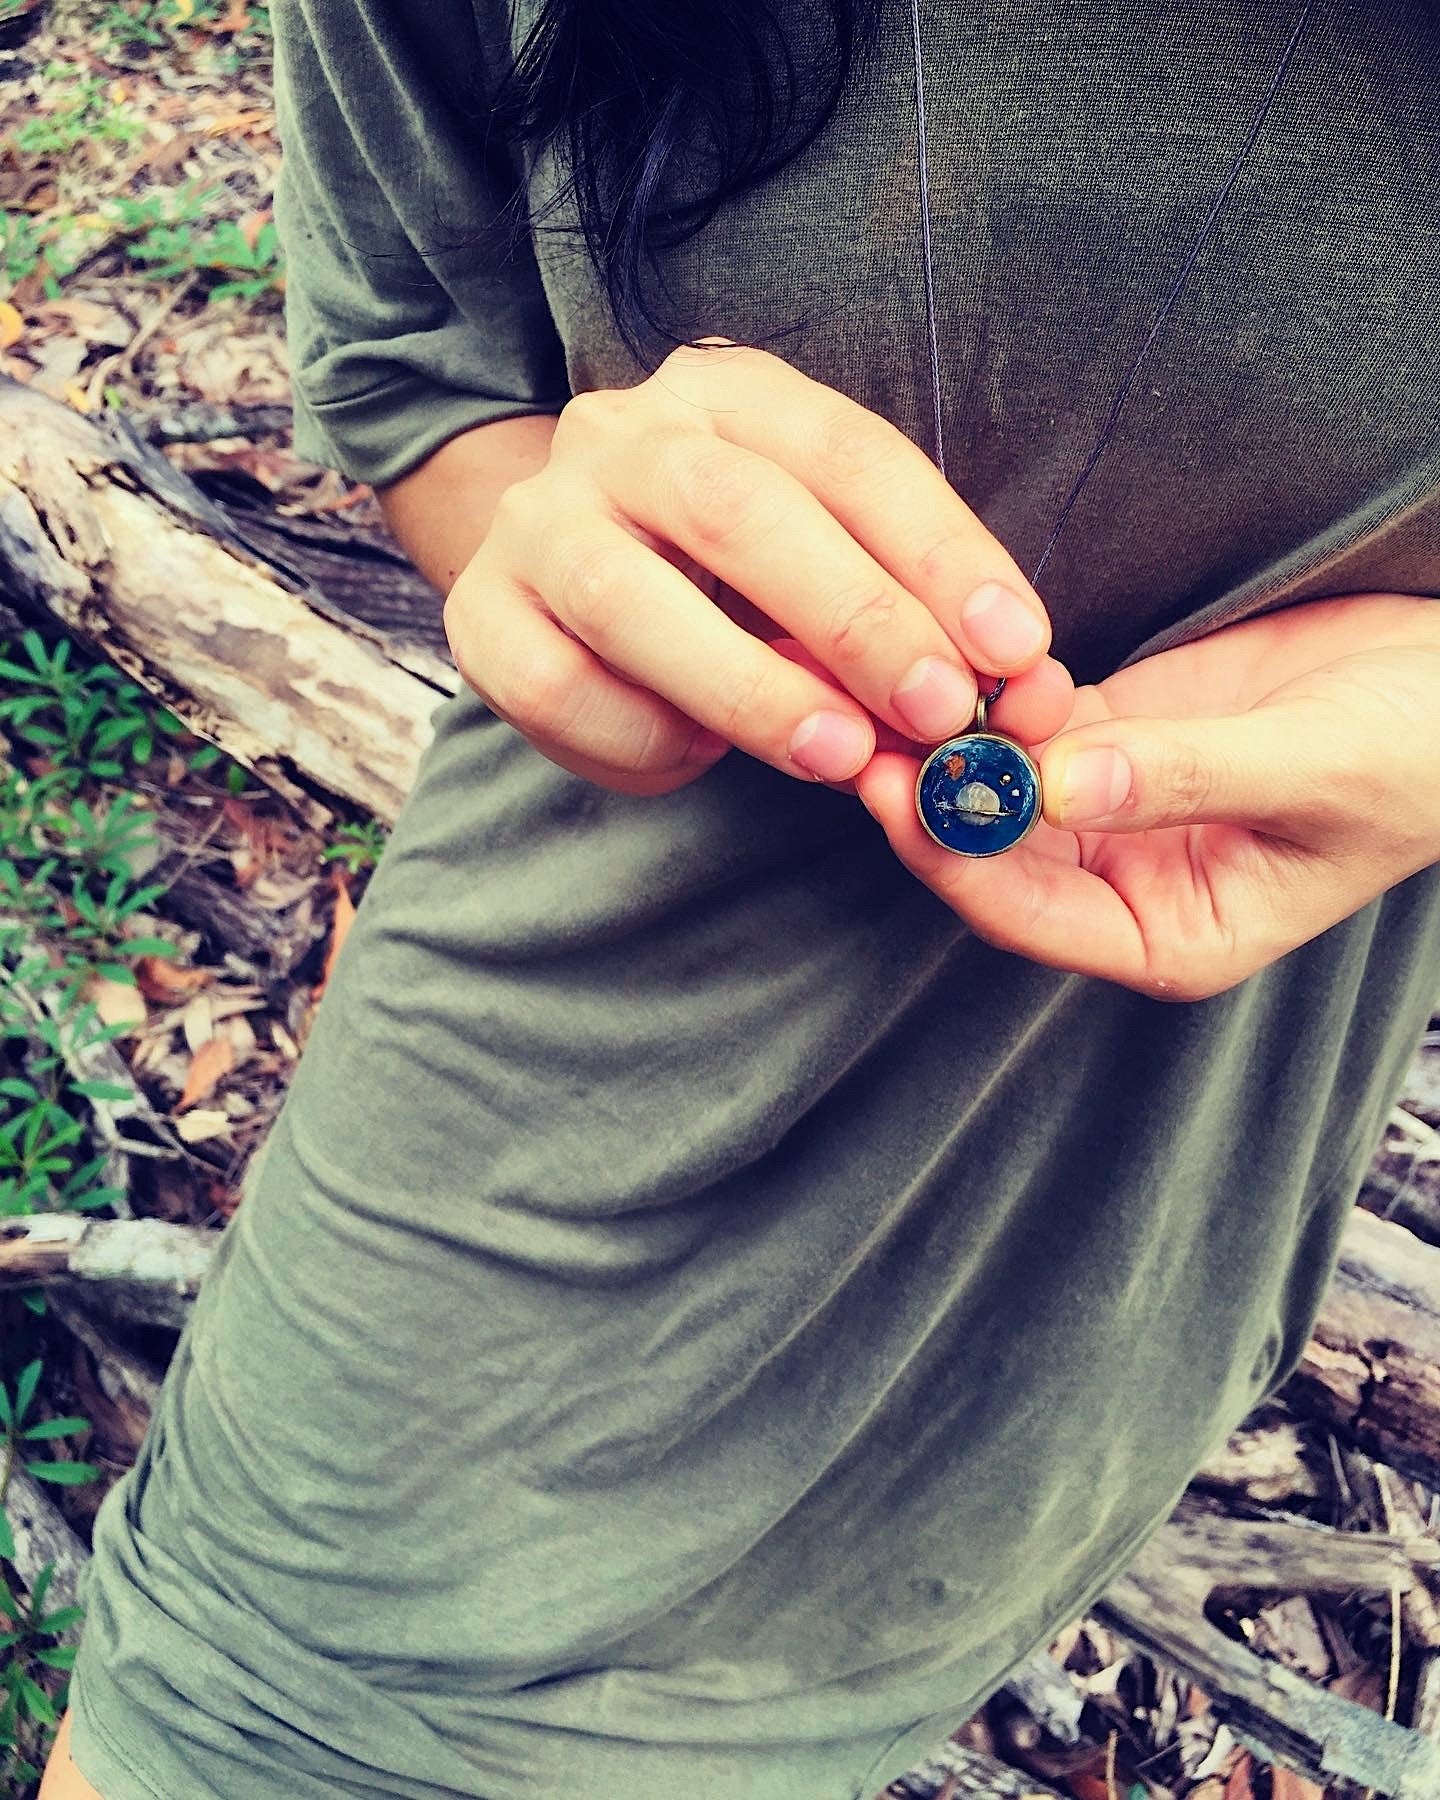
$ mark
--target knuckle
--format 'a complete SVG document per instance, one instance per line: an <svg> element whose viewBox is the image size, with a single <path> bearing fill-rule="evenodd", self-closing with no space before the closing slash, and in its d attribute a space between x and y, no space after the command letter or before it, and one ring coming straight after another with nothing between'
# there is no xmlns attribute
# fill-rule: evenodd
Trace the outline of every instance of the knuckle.
<svg viewBox="0 0 1440 1800"><path fill-rule="evenodd" d="M977 579L976 568L977 562L975 540L952 527L948 527L927 542L915 552L915 584L922 593L959 593Z"/></svg>
<svg viewBox="0 0 1440 1800"><path fill-rule="evenodd" d="M1164 970L1148 972L1136 985L1138 991L1148 998L1167 1004L1182 1004L1211 998L1229 984L1206 980L1195 971L1185 971L1168 966Z"/></svg>
<svg viewBox="0 0 1440 1800"><path fill-rule="evenodd" d="M558 416L552 443L552 454L556 447L566 450L573 443L582 445L604 435L608 435L622 424L628 411L624 390L606 389L591 389L577 394L568 401Z"/></svg>
<svg viewBox="0 0 1440 1800"><path fill-rule="evenodd" d="M899 595L892 588L871 585L858 591L845 594L832 603L823 627L823 639L829 659L847 666L865 661L879 645L893 639L900 607Z"/></svg>
<svg viewBox="0 0 1440 1800"><path fill-rule="evenodd" d="M1147 977L1138 990L1148 998L1170 1006L1187 1006L1195 1001L1211 1001L1242 981L1248 970L1229 976L1194 974L1170 974Z"/></svg>
<svg viewBox="0 0 1440 1800"><path fill-rule="evenodd" d="M896 446L893 428L884 420L856 405L827 406L818 426L816 452L822 473L846 484L876 478L895 460Z"/></svg>
<svg viewBox="0 0 1440 1800"><path fill-rule="evenodd" d="M530 476L512 483L501 492L494 507L486 537L491 539L498 533L504 535L524 531L530 526L544 506L544 497L539 476Z"/></svg>
<svg viewBox="0 0 1440 1800"><path fill-rule="evenodd" d="M717 352L723 352L725 361L730 362L740 359L759 365L764 362L777 360L768 352L716 335L677 345L668 353L661 364L660 369L681 369L713 366Z"/></svg>
<svg viewBox="0 0 1440 1800"><path fill-rule="evenodd" d="M1230 989L1270 958L1247 953L1236 932L1221 918L1201 919L1197 914L1181 932L1177 942L1165 946L1150 944L1140 976L1131 985L1145 997L1167 1004L1186 1004L1210 999Z"/></svg>
<svg viewBox="0 0 1440 1800"><path fill-rule="evenodd" d="M667 354L649 379L653 380L667 372L706 366L711 359L711 351L721 345L716 340L702 340L696 343L685 343L674 346Z"/></svg>
<svg viewBox="0 0 1440 1800"><path fill-rule="evenodd" d="M622 546L581 539L559 545L554 558L555 574L553 592L557 610L567 619L584 622L587 629L602 631L616 623L620 614L628 608L635 590L634 570L630 556Z"/></svg>
<svg viewBox="0 0 1440 1800"><path fill-rule="evenodd" d="M1151 765L1152 798L1162 806L1166 817L1178 820L1192 817L1202 809L1212 789L1212 772L1205 758L1194 746L1182 743L1166 743Z"/></svg>
<svg viewBox="0 0 1440 1800"><path fill-rule="evenodd" d="M488 609L488 585L473 561L457 580L444 600L442 611L442 625L457 669L463 680L483 698L488 698L484 686L484 674L474 650L486 639L480 618Z"/></svg>
<svg viewBox="0 0 1440 1800"><path fill-rule="evenodd" d="M760 667L749 666L735 671L727 680L708 721L723 735L738 743L756 744L768 735L765 724L767 717L776 707L775 683Z"/></svg>
<svg viewBox="0 0 1440 1800"><path fill-rule="evenodd" d="M575 684L563 658L542 653L531 656L493 681L488 693L491 706L525 735L562 736L566 722L575 707Z"/></svg>
<svg viewBox="0 0 1440 1800"><path fill-rule="evenodd" d="M702 545L724 546L757 529L766 514L766 485L762 472L725 445L682 452L676 477L683 522L688 538Z"/></svg>

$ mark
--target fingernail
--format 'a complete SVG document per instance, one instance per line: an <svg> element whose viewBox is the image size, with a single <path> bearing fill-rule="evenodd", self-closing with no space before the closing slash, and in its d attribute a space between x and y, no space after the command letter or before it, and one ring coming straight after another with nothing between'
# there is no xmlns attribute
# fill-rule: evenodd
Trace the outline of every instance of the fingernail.
<svg viewBox="0 0 1440 1800"><path fill-rule="evenodd" d="M939 656L929 656L918 661L895 688L891 702L920 742L938 742L963 730L970 722L976 711L977 689L973 679Z"/></svg>
<svg viewBox="0 0 1440 1800"><path fill-rule="evenodd" d="M822 710L808 716L796 729L789 742L788 754L798 766L819 780L840 781L856 775L869 759L872 749L871 733L865 725L851 716Z"/></svg>
<svg viewBox="0 0 1440 1800"><path fill-rule="evenodd" d="M998 672L1022 662L1041 649L1045 641L1045 628L1032 607L1001 584L989 583L976 590L961 606L960 619L969 644L978 654L978 658L987 671Z"/></svg>
<svg viewBox="0 0 1440 1800"><path fill-rule="evenodd" d="M1071 827L1097 823L1114 815L1129 795L1132 782L1132 770L1128 759L1121 751L1111 748L1084 749L1073 755L1065 766L1061 787L1060 812L1063 824Z"/></svg>

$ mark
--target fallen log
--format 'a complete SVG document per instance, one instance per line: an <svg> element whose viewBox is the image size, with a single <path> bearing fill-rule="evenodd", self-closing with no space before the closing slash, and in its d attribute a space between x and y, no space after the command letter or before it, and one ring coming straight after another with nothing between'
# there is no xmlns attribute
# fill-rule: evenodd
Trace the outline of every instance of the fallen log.
<svg viewBox="0 0 1440 1800"><path fill-rule="evenodd" d="M134 411L130 416L131 425L144 440L153 444L205 443L231 438L289 440L292 427L292 413L288 406L245 404L221 406L199 401L177 405L150 407Z"/></svg>
<svg viewBox="0 0 1440 1800"><path fill-rule="evenodd" d="M122 1337L108 1318L92 1315L83 1304L84 1291L55 1284L47 1295L50 1311L92 1356L97 1381L104 1396L114 1405L121 1406L142 1429L134 1435L137 1449L143 1426L158 1400L164 1373Z"/></svg>
<svg viewBox="0 0 1440 1800"><path fill-rule="evenodd" d="M83 1282L88 1297L129 1322L155 1324L182 1330L220 1237L219 1231L170 1223L158 1219L98 1220L74 1214L43 1214L0 1221L0 1288Z"/></svg>
<svg viewBox="0 0 1440 1800"><path fill-rule="evenodd" d="M431 650L401 643L339 611L314 585L246 537L241 526L116 419L88 420L36 391L0 377L0 581L20 609L47 615L126 671L202 735L316 817L312 801L344 800L385 821L392 820L411 784L436 705L458 685L454 671Z"/></svg>
<svg viewBox="0 0 1440 1800"><path fill-rule="evenodd" d="M77 1603L80 1579L89 1557L88 1550L43 1487L18 1466L12 1468L5 1494L5 1511L15 1539L15 1556L10 1560L19 1580L30 1590L47 1564L55 1566L45 1602L47 1612Z"/></svg>
<svg viewBox="0 0 1440 1800"><path fill-rule="evenodd" d="M1440 1562L1440 1544L1353 1534L1297 1523L1261 1523L1206 1515L1189 1496L1091 1609L1095 1616L1141 1650L1188 1675L1210 1695L1217 1716L1266 1755L1322 1782L1340 1777L1397 1800L1433 1800L1440 1791L1440 1743L1334 1694L1235 1642L1206 1617L1207 1601L1226 1590L1332 1591L1346 1594L1357 1588L1404 1591Z"/></svg>
<svg viewBox="0 0 1440 1800"><path fill-rule="evenodd" d="M193 477L199 489L220 504L251 546L314 584L330 603L388 636L428 648L442 658L449 674L449 654L442 621L442 598L391 540L337 515L285 513L277 510L270 496L247 478L228 473L201 470Z"/></svg>
<svg viewBox="0 0 1440 1800"><path fill-rule="evenodd" d="M1440 1129L1410 1109L1409 1096L1405 1103L1393 1108L1384 1136L1369 1167L1360 1203L1378 1216L1399 1223L1430 1244L1440 1244ZM1429 1066L1434 1052L1427 1042L1412 1068L1412 1083L1421 1071L1434 1080Z"/></svg>
<svg viewBox="0 0 1440 1800"><path fill-rule="evenodd" d="M168 913L247 965L256 980L273 983L290 976L324 935L325 924L307 895L292 905L276 909L259 908L242 893L192 865L190 845L169 835L163 814L158 825L163 851L149 878L166 884L165 906Z"/></svg>
<svg viewBox="0 0 1440 1800"><path fill-rule="evenodd" d="M1346 1227L1338 1267L1300 1367L1279 1392L1292 1408L1324 1423L1380 1461L1440 1490L1440 1253L1404 1228L1357 1207Z"/></svg>
<svg viewBox="0 0 1440 1800"><path fill-rule="evenodd" d="M1375 1459L1440 1489L1440 1251L1415 1239L1409 1232L1357 1208L1346 1228L1339 1266L1300 1368L1279 1394L1289 1407L1353 1440ZM71 1215L40 1215L0 1223L0 1287L55 1281L122 1281L140 1316L181 1326L219 1233L155 1220L87 1221ZM1283 1459L1270 1474L1284 1492L1300 1491ZM1274 1447L1259 1446L1256 1453L1275 1455ZM1207 1478L1214 1484L1218 1461Z"/></svg>
<svg viewBox="0 0 1440 1800"><path fill-rule="evenodd" d="M1060 1791L998 1761L950 1740L939 1747L920 1764L886 1788L878 1800L1041 1800L1060 1799Z"/></svg>

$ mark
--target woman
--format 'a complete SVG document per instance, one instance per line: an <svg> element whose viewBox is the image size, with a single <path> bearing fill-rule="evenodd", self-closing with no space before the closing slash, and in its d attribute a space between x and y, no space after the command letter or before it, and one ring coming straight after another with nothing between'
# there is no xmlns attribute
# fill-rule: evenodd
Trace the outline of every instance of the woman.
<svg viewBox="0 0 1440 1800"><path fill-rule="evenodd" d="M451 705L339 966L296 1084L180 1349L138 1467L102 1509L67 1740L47 1788L120 1800L356 1794L828 1800L869 1795L919 1757L1124 1566L1216 1441L1299 1359L1374 1140L1440 982L1440 352L1440 31L1424 0L1312 0L1308 6L883 8L805 0L781 11L547 0L508 26L500 1L293 0L276 10L299 446L376 485L395 531L439 588L466 692ZM934 844L913 810L916 767L1005 676L992 724L1036 748L1047 822L1007 855L971 861ZM938 417L933 415L915 61L917 26L927 107Z"/></svg>

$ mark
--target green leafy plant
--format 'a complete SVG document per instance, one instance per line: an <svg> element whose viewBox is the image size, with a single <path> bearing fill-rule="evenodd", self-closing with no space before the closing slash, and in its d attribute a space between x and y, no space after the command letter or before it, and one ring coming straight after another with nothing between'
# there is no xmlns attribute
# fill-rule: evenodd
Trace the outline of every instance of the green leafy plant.
<svg viewBox="0 0 1440 1800"><path fill-rule="evenodd" d="M372 869L379 863L387 838L386 830L376 821L342 824L336 831L334 841L321 852L321 861L342 861L351 875Z"/></svg>
<svg viewBox="0 0 1440 1800"><path fill-rule="evenodd" d="M95 29L118 48L135 51L179 46L187 34L214 33L225 15L219 0L112 0L95 22ZM262 4L249 7L242 35L267 39L272 36L268 8Z"/></svg>
<svg viewBox="0 0 1440 1800"><path fill-rule="evenodd" d="M223 220L204 236L196 236L188 225L156 226L128 250L131 257L148 265L147 274L156 279L170 279L192 271L225 277L210 289L210 299L230 297L252 298L271 290L282 291L284 278L283 257L273 222L267 222L256 232L253 243L234 220Z"/></svg>
<svg viewBox="0 0 1440 1800"><path fill-rule="evenodd" d="M43 70L46 79L60 95L48 110L27 120L14 136L14 146L25 156L65 154L84 141L108 141L129 145L144 133L144 121L112 97L111 84L102 76L89 74L74 65L53 61Z"/></svg>
<svg viewBox="0 0 1440 1800"><path fill-rule="evenodd" d="M62 283L95 248L98 240L108 235L108 227L96 217L53 213L42 224L26 213L4 212L0 214L0 294L11 294L19 283L39 272L45 294L52 299L60 297Z"/></svg>
<svg viewBox="0 0 1440 1800"><path fill-rule="evenodd" d="M68 1677L76 1656L74 1647L56 1641L79 1625L84 1609L74 1605L47 1611L46 1603L56 1569L48 1563L37 1575L27 1603L18 1599L7 1583L0 1581L0 1705L0 1769L19 1781L36 1781L51 1733L68 1698ZM90 1420L76 1416L33 1418L33 1409L44 1365L35 1357L10 1381L0 1380L0 1430L4 1437L3 1471L0 1475L0 1560L13 1560L17 1548L5 1506L14 1469L21 1465L33 1479L61 1486L79 1486L97 1479L100 1470L93 1463L34 1455L31 1448L90 1431ZM64 1677L53 1696L36 1677L44 1670L60 1671Z"/></svg>
<svg viewBox="0 0 1440 1800"><path fill-rule="evenodd" d="M64 785L77 789L87 778L119 779L125 770L116 752L123 748L133 764L146 764L155 750L152 714L141 689L107 664L83 668L72 665L72 644L63 637L51 650L37 632L27 631L22 636L19 656L0 648L0 675L12 688L0 700L0 730L43 754L61 774Z"/></svg>
<svg viewBox="0 0 1440 1800"><path fill-rule="evenodd" d="M66 1460L26 1460L26 1445L52 1441L90 1431L90 1421L77 1417L52 1418L27 1424L44 1365L38 1357L24 1365L12 1383L0 1380L0 1429L5 1441L3 1478L0 1482L0 1499L7 1495L11 1474L18 1461L32 1478L57 1485L76 1486L94 1480L100 1472L92 1463ZM2 1554L13 1557L15 1546L11 1537ZM7 1521L3 1531L11 1531Z"/></svg>
<svg viewBox="0 0 1440 1800"><path fill-rule="evenodd" d="M222 189L215 187L202 190L198 183L189 182L176 187L155 189L139 198L117 196L106 202L102 210L106 220L120 236L142 238L153 231L194 224L202 220L207 209L222 197Z"/></svg>
<svg viewBox="0 0 1440 1800"><path fill-rule="evenodd" d="M49 1563L37 1575L27 1602L18 1598L7 1583L0 1580L0 1771L17 1782L37 1781L50 1736L65 1705L76 1649L57 1641L80 1624L84 1609L73 1605L47 1611L47 1599L56 1571ZM5 1443L0 1469L0 1560L13 1560L17 1548L5 1505L16 1466L23 1467L32 1479L60 1486L79 1486L97 1479L100 1470L93 1463L41 1456L38 1447L91 1430L90 1421L78 1416L36 1418L33 1411L44 1364L34 1357L10 1380L0 1380L0 1435ZM53 1696L38 1678L46 1669L64 1676Z"/></svg>
<svg viewBox="0 0 1440 1800"><path fill-rule="evenodd" d="M164 14L161 7L149 0L143 0L140 4L129 6L117 3L109 4L95 21L95 30L110 41L111 45L120 48L151 48L163 46L169 41L169 35L161 24ZM169 15L176 17L172 7Z"/></svg>
<svg viewBox="0 0 1440 1800"><path fill-rule="evenodd" d="M25 212L0 211L0 266L3 270L6 292L36 271L39 266L42 252L42 237L32 217Z"/></svg>
<svg viewBox="0 0 1440 1800"><path fill-rule="evenodd" d="M87 1135L93 1103L133 1098L130 1087L86 1078L93 1051L125 1028L101 1023L92 995L98 980L134 986L138 959L174 954L168 939L145 932L143 918L165 890L145 877L158 855L153 813L127 783L154 758L163 738L175 749L186 734L183 724L112 668L81 664L67 639L52 643L28 631L16 648L0 651L0 676L8 685L0 706L0 734L27 758L23 767L0 765L0 1218L48 1210L91 1210L114 1203L119 1191L105 1184L105 1157L90 1155ZM196 747L191 766L209 762L209 746Z"/></svg>
<svg viewBox="0 0 1440 1800"><path fill-rule="evenodd" d="M15 1783L37 1782L54 1728L68 1700L69 1676L76 1658L76 1647L58 1641L80 1624L85 1609L73 1605L46 1612L45 1608L55 1569L48 1563L37 1577L28 1602L22 1603L4 1582L0 1582L0 1608L10 1626L0 1634L0 1747L6 1759L0 1770ZM42 1668L60 1672L63 1678L53 1697L35 1676Z"/></svg>
<svg viewBox="0 0 1440 1800"><path fill-rule="evenodd" d="M0 927L0 959L8 964L6 985L0 992L0 1049L6 1050L6 1073L0 1076L0 1217L24 1216L37 1211L92 1211L115 1203L121 1190L105 1185L106 1155L87 1155L79 1102L133 1099L131 1087L76 1075L88 1050L112 1040L122 1028L101 1023L94 1003L82 997L95 969L88 959L74 953L55 962L47 949L30 951L22 927Z"/></svg>

